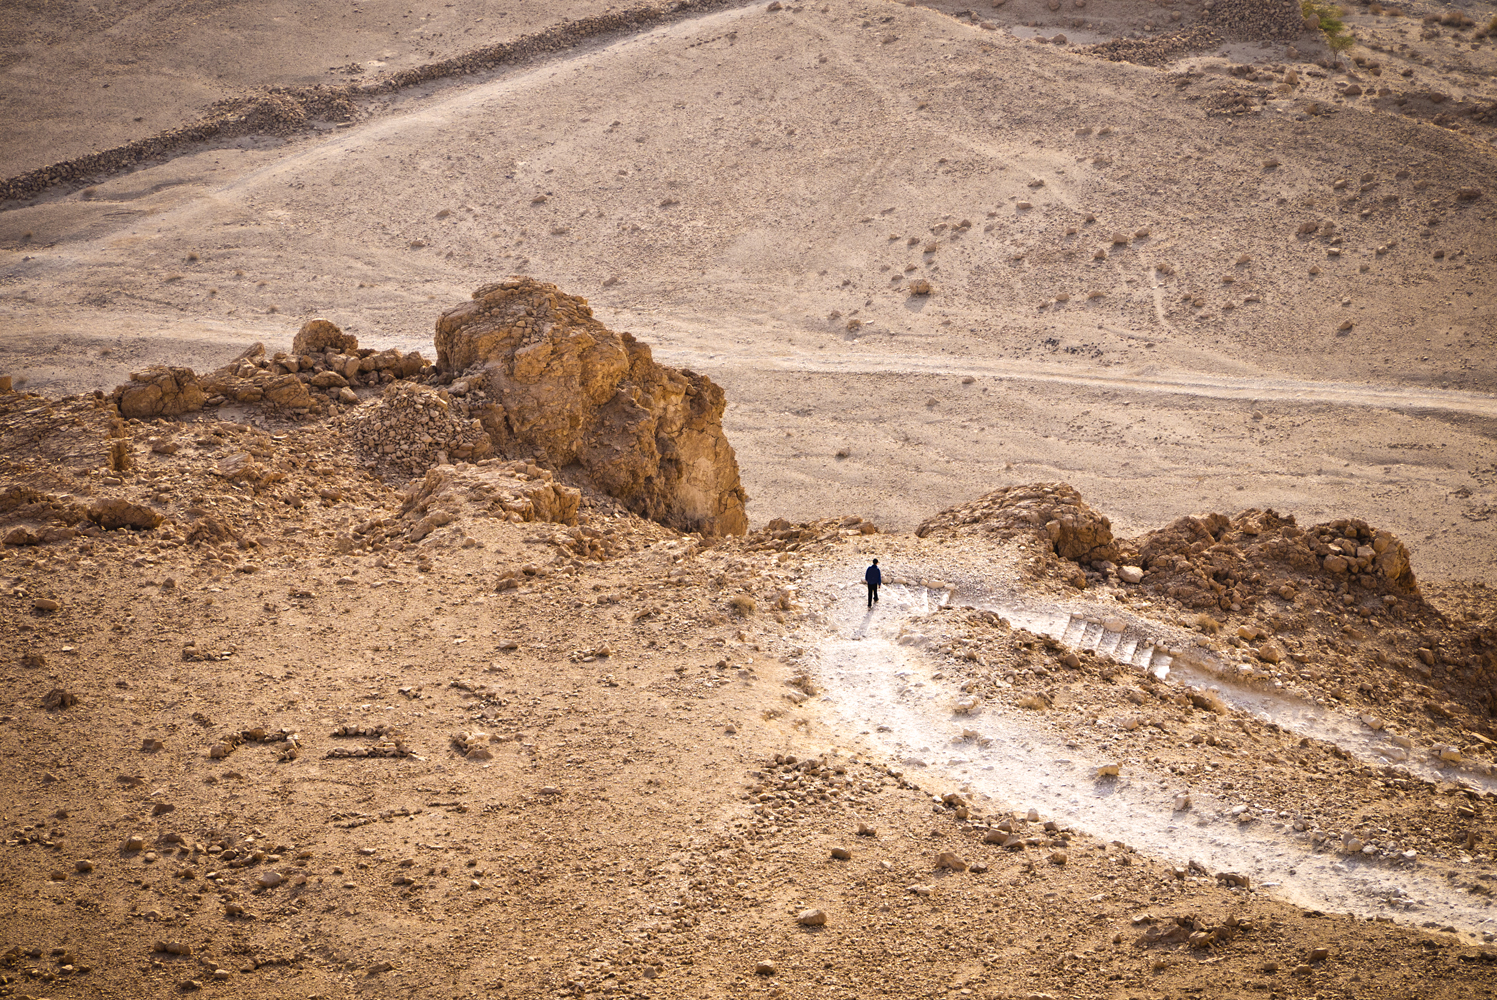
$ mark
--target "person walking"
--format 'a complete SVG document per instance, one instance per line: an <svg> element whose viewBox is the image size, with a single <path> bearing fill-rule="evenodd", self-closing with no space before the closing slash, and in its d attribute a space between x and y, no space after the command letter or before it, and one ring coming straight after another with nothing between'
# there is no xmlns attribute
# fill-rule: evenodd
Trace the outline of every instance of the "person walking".
<svg viewBox="0 0 1497 1000"><path fill-rule="evenodd" d="M882 575L878 563L878 559L875 558L865 572L865 580L868 590L868 606L870 610L878 600L878 589L882 582Z"/></svg>

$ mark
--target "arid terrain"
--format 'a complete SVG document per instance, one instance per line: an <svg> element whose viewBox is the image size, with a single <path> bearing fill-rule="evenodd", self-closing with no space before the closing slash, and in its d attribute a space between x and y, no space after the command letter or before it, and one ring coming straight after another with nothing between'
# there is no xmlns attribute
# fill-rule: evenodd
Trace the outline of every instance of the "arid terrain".
<svg viewBox="0 0 1497 1000"><path fill-rule="evenodd" d="M727 4L192 5L142 2L0 11L0 670L0 746L13 765L0 781L0 997L135 997L181 992L270 997L1470 997L1496 989L1497 710L1497 6L1483 3L1345 4L1343 52L1292 3L1113 0ZM875 557L886 582L873 609L860 581Z"/></svg>

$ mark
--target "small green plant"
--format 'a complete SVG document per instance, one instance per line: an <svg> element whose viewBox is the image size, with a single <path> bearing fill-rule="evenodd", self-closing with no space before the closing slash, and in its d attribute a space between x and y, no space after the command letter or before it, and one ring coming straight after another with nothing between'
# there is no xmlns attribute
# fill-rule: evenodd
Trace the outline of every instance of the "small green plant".
<svg viewBox="0 0 1497 1000"><path fill-rule="evenodd" d="M1313 0L1303 0L1302 11L1305 18L1316 18L1331 50L1340 53L1355 44L1355 38L1347 29L1342 17L1345 11L1338 6Z"/></svg>

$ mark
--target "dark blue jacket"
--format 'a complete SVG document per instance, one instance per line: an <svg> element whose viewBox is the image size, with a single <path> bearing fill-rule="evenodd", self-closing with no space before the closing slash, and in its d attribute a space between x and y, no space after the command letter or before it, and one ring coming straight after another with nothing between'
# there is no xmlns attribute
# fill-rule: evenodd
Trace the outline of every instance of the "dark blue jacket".
<svg viewBox="0 0 1497 1000"><path fill-rule="evenodd" d="M870 565L865 573L865 580L867 584L874 586L879 586L882 582L882 576L880 568L875 565Z"/></svg>

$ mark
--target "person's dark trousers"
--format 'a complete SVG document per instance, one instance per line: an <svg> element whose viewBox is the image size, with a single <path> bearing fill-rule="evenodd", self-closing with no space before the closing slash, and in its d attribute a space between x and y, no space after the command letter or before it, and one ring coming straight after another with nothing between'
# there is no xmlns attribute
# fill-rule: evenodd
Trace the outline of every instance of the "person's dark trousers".
<svg viewBox="0 0 1497 1000"><path fill-rule="evenodd" d="M878 601L878 585L870 583L867 584L868 590L868 607L871 608L874 603Z"/></svg>

